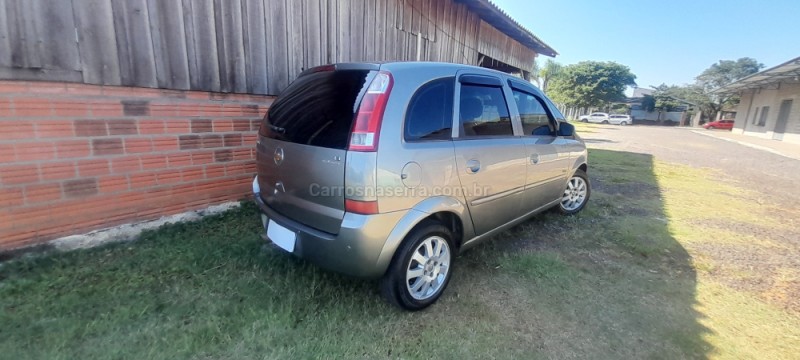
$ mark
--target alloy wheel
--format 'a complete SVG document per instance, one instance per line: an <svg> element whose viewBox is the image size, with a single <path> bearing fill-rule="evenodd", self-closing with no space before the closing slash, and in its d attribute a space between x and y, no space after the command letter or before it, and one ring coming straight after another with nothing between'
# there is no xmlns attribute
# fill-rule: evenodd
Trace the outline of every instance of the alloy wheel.
<svg viewBox="0 0 800 360"><path fill-rule="evenodd" d="M406 270L406 285L409 292L412 297L417 300L424 300L430 298L438 293L441 289L447 278L451 263L451 255L448 243L445 239L439 236L431 236L422 241L419 246L415 249L410 261Z"/></svg>
<svg viewBox="0 0 800 360"><path fill-rule="evenodd" d="M581 207L586 200L588 192L588 188L586 182L582 177L574 176L569 181L562 197L561 204L562 208L567 211L572 211Z"/></svg>

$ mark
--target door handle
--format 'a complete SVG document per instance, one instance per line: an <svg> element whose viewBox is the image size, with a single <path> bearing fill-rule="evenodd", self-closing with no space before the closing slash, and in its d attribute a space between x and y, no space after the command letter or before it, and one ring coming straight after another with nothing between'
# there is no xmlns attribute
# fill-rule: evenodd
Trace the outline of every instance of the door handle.
<svg viewBox="0 0 800 360"><path fill-rule="evenodd" d="M540 160L540 158L539 154L535 153L530 156L530 162L535 165L536 163L537 165Z"/></svg>
<svg viewBox="0 0 800 360"><path fill-rule="evenodd" d="M472 159L473 160L469 160L466 164L467 170L471 173L475 173L479 171L480 169L480 163L478 160Z"/></svg>

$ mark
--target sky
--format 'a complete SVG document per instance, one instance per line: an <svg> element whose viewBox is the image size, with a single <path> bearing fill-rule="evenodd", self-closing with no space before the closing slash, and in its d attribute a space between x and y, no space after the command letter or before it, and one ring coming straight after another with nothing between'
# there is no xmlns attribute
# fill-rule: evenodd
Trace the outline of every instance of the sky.
<svg viewBox="0 0 800 360"><path fill-rule="evenodd" d="M586 60L613 61L629 66L637 78L636 83L641 87L657 86L663 83L678 85L692 83L698 74L720 60L733 60L743 57L752 57L770 68L800 55L800 0L712 0L665 0L659 1L631 0L492 0L495 4L559 53L555 60L563 64L571 64ZM540 56L539 61L544 62L548 57Z"/></svg>

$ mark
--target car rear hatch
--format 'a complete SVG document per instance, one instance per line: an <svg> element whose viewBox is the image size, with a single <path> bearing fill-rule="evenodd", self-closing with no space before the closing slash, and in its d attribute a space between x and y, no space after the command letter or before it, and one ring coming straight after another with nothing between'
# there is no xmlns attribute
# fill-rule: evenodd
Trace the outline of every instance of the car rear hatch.
<svg viewBox="0 0 800 360"><path fill-rule="evenodd" d="M353 151L356 116L360 116L359 107L379 69L376 64L340 64L309 69L301 75L274 101L261 125L257 147L257 170L262 199L272 210L293 220L322 231L334 234L338 233L345 211L345 178L347 150Z"/></svg>

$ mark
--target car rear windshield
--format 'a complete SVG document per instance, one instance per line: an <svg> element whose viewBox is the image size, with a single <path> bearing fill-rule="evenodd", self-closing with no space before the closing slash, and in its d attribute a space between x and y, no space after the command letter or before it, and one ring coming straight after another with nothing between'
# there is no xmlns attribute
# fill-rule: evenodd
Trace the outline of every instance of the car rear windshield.
<svg viewBox="0 0 800 360"><path fill-rule="evenodd" d="M267 129L266 133L268 137L278 140L314 146L339 149L347 149L350 132L357 108L357 100L364 87L369 72L365 70L338 70L309 73L298 78L278 97L269 110L265 125Z"/></svg>

